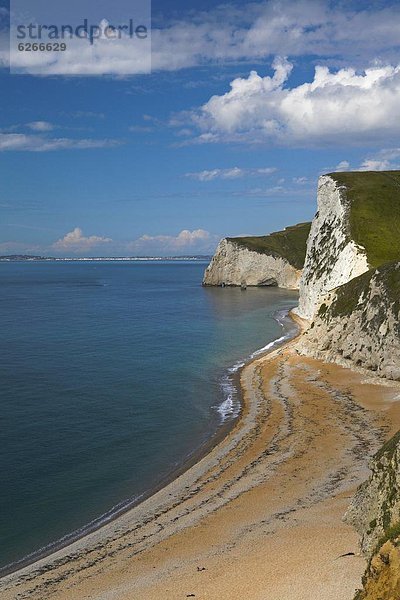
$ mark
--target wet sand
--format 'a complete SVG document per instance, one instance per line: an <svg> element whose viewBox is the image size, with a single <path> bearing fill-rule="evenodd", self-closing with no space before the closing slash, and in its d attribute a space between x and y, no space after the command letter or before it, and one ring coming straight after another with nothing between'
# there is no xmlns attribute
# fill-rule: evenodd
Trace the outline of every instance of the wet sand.
<svg viewBox="0 0 400 600"><path fill-rule="evenodd" d="M281 349L255 360L240 372L244 404L242 417L231 432L206 456L163 489L115 521L55 554L0 581L1 599L110 600L174 600L191 597L199 599L310 600L320 599L351 600L365 567L364 559L358 555L357 534L341 520L355 487L368 476L367 461L389 435L400 428L399 384L383 385L359 373L299 356L293 341Z"/></svg>

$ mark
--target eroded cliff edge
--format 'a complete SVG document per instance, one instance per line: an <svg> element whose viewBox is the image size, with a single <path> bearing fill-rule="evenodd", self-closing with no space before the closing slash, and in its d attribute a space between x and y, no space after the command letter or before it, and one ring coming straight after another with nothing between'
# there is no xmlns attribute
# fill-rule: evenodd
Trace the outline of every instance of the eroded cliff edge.
<svg viewBox="0 0 400 600"><path fill-rule="evenodd" d="M301 274L306 254L306 243L311 223L302 223L281 231L273 233L267 236L251 237L226 238L221 241L211 261L204 274L203 285L210 286L272 286L277 286L288 289L298 289Z"/></svg>

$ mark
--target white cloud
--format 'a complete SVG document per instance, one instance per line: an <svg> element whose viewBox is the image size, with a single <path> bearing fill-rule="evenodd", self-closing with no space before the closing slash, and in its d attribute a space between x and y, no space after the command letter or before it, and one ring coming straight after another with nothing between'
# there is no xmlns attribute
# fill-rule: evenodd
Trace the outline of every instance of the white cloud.
<svg viewBox="0 0 400 600"><path fill-rule="evenodd" d="M349 171L350 169L350 164L347 160L343 160L338 163L335 168L334 171L337 172Z"/></svg>
<svg viewBox="0 0 400 600"><path fill-rule="evenodd" d="M232 192L233 196L241 198L249 197L250 198L267 198L276 199L280 198L282 202L287 201L294 202L301 201L305 198L309 198L311 202L315 195L314 185L314 181L307 180L307 183L292 185L284 185L285 181L283 180L279 180L276 185L265 187L261 186L247 189L237 189Z"/></svg>
<svg viewBox="0 0 400 600"><path fill-rule="evenodd" d="M333 3L325 0L274 1L252 2L241 6L225 3L208 11L190 12L186 18L169 22L165 19L163 28L153 27L152 32L152 71L170 71L195 66L254 60L260 61L276 54L287 54L294 57L304 55L330 58L334 56L337 65L343 58L365 63L377 57L391 61L398 55L400 8L397 3L384 7L370 5L366 11L362 6L356 8L353 3ZM80 44L75 46L69 43L69 52L60 53L55 61L53 54L41 69L41 74L54 74L61 71L73 75L84 75L90 73L123 75L143 73L144 53L140 46L136 52L132 52L132 41L128 39L115 44L113 40L101 40L92 46ZM5 39L1 58L4 68L8 66L7 40ZM28 58L32 69L42 58L32 54Z"/></svg>
<svg viewBox="0 0 400 600"><path fill-rule="evenodd" d="M295 177L293 178L293 182L298 185L306 185L308 182L308 178L303 176L304 177Z"/></svg>
<svg viewBox="0 0 400 600"><path fill-rule="evenodd" d="M146 255L157 254L170 254L199 253L197 254L212 252L218 239L207 231L203 229L198 229L190 231L185 229L175 236L167 235L144 235L129 244L127 249L133 252Z"/></svg>
<svg viewBox="0 0 400 600"><path fill-rule="evenodd" d="M192 13L189 19L170 24L163 29L152 29L152 70L174 70L199 65L246 60L261 60L277 54L318 56L325 57L351 57L355 60L372 60L378 55L393 58L397 55L398 39L399 6L394 5L388 8L370 7L366 10L352 8L351 3L332 3L327 0L301 0L297 2L280 0L276 1L246 3L241 6L226 3L206 12Z"/></svg>
<svg viewBox="0 0 400 600"><path fill-rule="evenodd" d="M251 174L256 174L256 175L260 174L261 175L270 175L277 171L277 168L275 167L265 167L267 168L263 168L253 169L251 170Z"/></svg>
<svg viewBox="0 0 400 600"><path fill-rule="evenodd" d="M360 166L360 170L365 171L379 171L390 170L391 167L389 161L385 160L383 160L365 159Z"/></svg>
<svg viewBox="0 0 400 600"><path fill-rule="evenodd" d="M400 169L400 148L392 148L388 149L383 149L374 156L366 158L360 165L359 169L363 171L378 171Z"/></svg>
<svg viewBox="0 0 400 600"><path fill-rule="evenodd" d="M211 171L203 171L198 174L193 174L193 176L201 181L209 180L217 178L228 179L234 179L242 177L245 175L245 171L237 167L225 169L215 169Z"/></svg>
<svg viewBox="0 0 400 600"><path fill-rule="evenodd" d="M60 150L71 149L79 149L102 148L113 147L120 144L117 140L105 139L83 139L61 138L49 138L38 135L27 135L19 133L0 133L0 151L27 151L40 152Z"/></svg>
<svg viewBox="0 0 400 600"><path fill-rule="evenodd" d="M78 227L77 227L53 244L52 248L57 251L71 251L75 253L92 250L94 248L113 241L109 238L92 235L88 237L84 237L82 230Z"/></svg>
<svg viewBox="0 0 400 600"><path fill-rule="evenodd" d="M247 176L267 176L272 174L278 170L274 167L258 168L246 168L232 167L234 168L205 170L198 172L187 173L185 176L203 182L211 181L217 179L235 179Z"/></svg>
<svg viewBox="0 0 400 600"><path fill-rule="evenodd" d="M201 132L196 141L200 143L233 141L250 143L265 142L303 146L373 142L390 139L400 134L400 66L375 66L358 73L353 68L344 68L334 73L324 66L316 66L313 81L290 88L285 86L292 69L292 64L285 59L278 58L273 62L274 75L263 77L253 70L247 78L236 78L230 83L231 90L220 96L216 95L189 116Z"/></svg>
<svg viewBox="0 0 400 600"><path fill-rule="evenodd" d="M30 123L29 124L28 122L27 127L34 131L43 132L47 132L53 130L54 128L53 124L50 123L46 121L35 121Z"/></svg>
<svg viewBox="0 0 400 600"><path fill-rule="evenodd" d="M91 21L90 26L100 27L100 37L91 41L75 36L68 40L67 49L62 52L18 52L18 39L15 30L11 30L12 38L11 51L4 47L4 40L0 45L0 65L4 67L11 67L11 71L15 73L42 75L62 75L79 76L96 75L100 76L105 74L116 75L124 75L150 73L151 69L151 54L150 35L140 41L136 35L130 37L125 31L120 31L121 39L108 39L106 34L109 24L106 18L98 21ZM41 37L41 42L46 43L55 41L50 39ZM37 35L36 31L33 31L33 36ZM146 19L141 24L146 25ZM53 16L57 17L56 11ZM51 21L51 16L47 16Z"/></svg>
<svg viewBox="0 0 400 600"><path fill-rule="evenodd" d="M240 192L236 192L235 195L241 196L256 197L261 197L280 196L285 195L292 192L281 185L277 185L272 187L264 188L259 187Z"/></svg>

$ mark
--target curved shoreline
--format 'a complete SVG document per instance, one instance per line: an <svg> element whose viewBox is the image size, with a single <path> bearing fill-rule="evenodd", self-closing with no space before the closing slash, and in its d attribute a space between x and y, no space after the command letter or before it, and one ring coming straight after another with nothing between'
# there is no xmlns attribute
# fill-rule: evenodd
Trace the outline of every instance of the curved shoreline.
<svg viewBox="0 0 400 600"><path fill-rule="evenodd" d="M308 594L309 573L293 571L309 559L318 573L315 585L325 586L320 595L321 599L348 600L364 569L364 560L356 556L357 534L341 521L350 494L367 473L367 459L382 443L382 423L387 424L389 415L394 427L400 421L390 390L362 380L353 372L298 355L296 349L297 336L284 345L254 359L242 369L240 375L244 402L241 417L226 437L205 456L167 486L114 521L45 559L2 579L0 585L2 600L33 599L71 600L112 598L127 600L133 598L175 600L198 581L194 573L204 570L201 597L239 599L243 597L295 600L299 578L305 590L302 599L314 599L319 593ZM353 560L336 561L350 549ZM285 568L287 553L294 547L289 569ZM258 584L252 575L256 564ZM291 578L297 579L294 591Z"/></svg>
<svg viewBox="0 0 400 600"><path fill-rule="evenodd" d="M236 429L243 417L244 401L240 380L242 371L253 362L289 344L301 334L301 326L300 321L290 310L284 312L284 317L291 320L293 327L283 336L271 341L264 347L253 352L247 359L243 359L243 364L230 374L240 406L237 416L222 422L214 434L206 440L188 456L172 471L151 488L136 498L123 501L81 528L72 532L40 549L10 564L0 568L0 590L2 581L13 576L17 577L19 573L24 572L47 560L49 562L61 552L66 551L76 543L86 539L93 534L98 533L108 526L117 525L118 520L129 513L166 488L181 476L188 472L198 463L204 459L215 449ZM283 324L277 319L283 328Z"/></svg>

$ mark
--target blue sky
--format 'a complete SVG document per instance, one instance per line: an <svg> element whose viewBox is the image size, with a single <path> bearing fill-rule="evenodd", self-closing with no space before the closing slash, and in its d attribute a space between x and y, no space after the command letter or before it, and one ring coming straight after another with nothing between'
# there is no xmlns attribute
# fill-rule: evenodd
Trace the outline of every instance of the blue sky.
<svg viewBox="0 0 400 600"><path fill-rule="evenodd" d="M132 72L128 57L110 74L110 57L105 54L98 76L74 75L11 75L7 68L7 10L2 8L2 35L0 43L0 164L0 254L31 253L62 256L131 255L174 255L212 252L220 237L247 234L265 234L294 223L311 219L316 209L316 185L319 174L335 170L397 168L400 161L400 71L399 66L400 6L390 2L298 2L226 3L223 8L212 2L175 0L167 5L153 1L153 73L144 75Z"/></svg>

